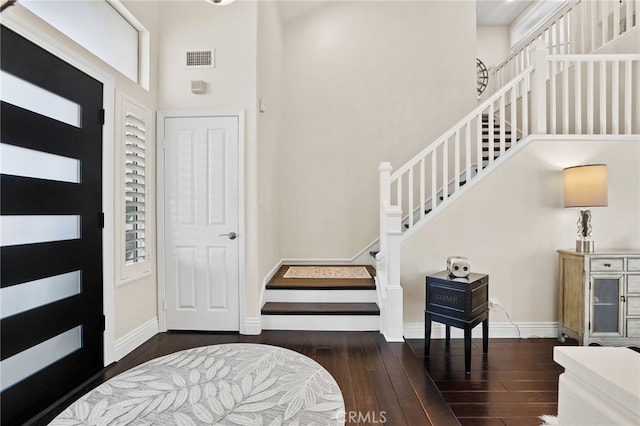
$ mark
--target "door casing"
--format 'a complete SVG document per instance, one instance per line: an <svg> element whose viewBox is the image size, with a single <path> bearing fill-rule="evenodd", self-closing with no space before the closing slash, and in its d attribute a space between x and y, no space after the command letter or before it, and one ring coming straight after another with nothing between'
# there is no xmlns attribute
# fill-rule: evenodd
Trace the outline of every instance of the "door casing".
<svg viewBox="0 0 640 426"><path fill-rule="evenodd" d="M157 116L157 169L157 228L158 232L157 239L157 252L158 259L165 259L165 214L164 209L165 201L165 158L164 141L165 137L164 124L166 118L207 117L217 117L230 116L237 117L239 126L238 133L238 188L239 192L238 208L239 212L238 223L239 265L238 283L239 307L239 325L241 334L246 334L245 324L246 308L246 278L245 269L246 263L245 210L245 111L213 110L199 110L197 111L158 111ZM158 308L159 332L167 332L167 326L165 306L166 296L166 278L164 268L158 267Z"/></svg>
<svg viewBox="0 0 640 426"><path fill-rule="evenodd" d="M40 47L68 63L103 84L103 108L105 112L105 120L102 132L103 142L102 147L102 204L105 217L103 232L103 314L105 318L104 345L104 357L103 362L105 366L116 361L115 352L115 230L114 216L115 212L114 199L114 156L115 152L114 137L115 85L113 77L103 70L81 59L76 52L58 43L39 27L30 22L23 21L10 14L2 14L3 25Z"/></svg>

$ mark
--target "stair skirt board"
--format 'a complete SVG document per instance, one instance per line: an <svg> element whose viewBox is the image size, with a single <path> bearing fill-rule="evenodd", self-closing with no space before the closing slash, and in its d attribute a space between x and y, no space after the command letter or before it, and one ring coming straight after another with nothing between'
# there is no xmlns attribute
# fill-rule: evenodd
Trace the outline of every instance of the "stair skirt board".
<svg viewBox="0 0 640 426"><path fill-rule="evenodd" d="M376 331L380 330L380 317L377 315L266 315L262 314L262 330L286 330L309 331Z"/></svg>
<svg viewBox="0 0 640 426"><path fill-rule="evenodd" d="M317 303L373 303L377 302L377 290L297 290L267 289L265 293L265 302Z"/></svg>

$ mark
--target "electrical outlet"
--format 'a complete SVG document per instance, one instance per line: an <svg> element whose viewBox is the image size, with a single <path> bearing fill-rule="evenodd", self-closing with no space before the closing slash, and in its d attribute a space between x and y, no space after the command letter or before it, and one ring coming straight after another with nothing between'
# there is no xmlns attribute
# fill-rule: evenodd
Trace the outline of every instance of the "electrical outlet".
<svg viewBox="0 0 640 426"><path fill-rule="evenodd" d="M494 309L495 307L499 305L499 300L495 298L491 298L489 301L489 305L490 309Z"/></svg>

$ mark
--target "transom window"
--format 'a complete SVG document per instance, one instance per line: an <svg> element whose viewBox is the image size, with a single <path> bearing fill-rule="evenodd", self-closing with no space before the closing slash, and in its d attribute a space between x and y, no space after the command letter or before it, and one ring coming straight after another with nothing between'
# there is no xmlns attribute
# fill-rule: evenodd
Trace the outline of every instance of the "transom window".
<svg viewBox="0 0 640 426"><path fill-rule="evenodd" d="M25 7L45 21L133 81L147 88L148 50L148 32L140 22L117 0L76 1L72 2L56 0L45 1L39 0L20 0L19 4Z"/></svg>

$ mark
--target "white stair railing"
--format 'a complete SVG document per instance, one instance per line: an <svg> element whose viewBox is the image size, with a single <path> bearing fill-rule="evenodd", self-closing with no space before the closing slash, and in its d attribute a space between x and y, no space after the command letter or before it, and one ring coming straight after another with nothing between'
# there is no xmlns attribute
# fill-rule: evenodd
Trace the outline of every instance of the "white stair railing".
<svg viewBox="0 0 640 426"><path fill-rule="evenodd" d="M536 79L533 65L495 93L393 174L390 163L382 163L379 168L380 184L380 250L376 257L377 281L381 308L381 331L389 341L399 341L403 339L402 316L402 288L400 284L400 243L428 217L425 211L426 202L430 199L431 217L442 206L458 195L462 188L467 188L483 176L488 169L506 153L507 148L514 149L515 139L507 141L506 127L519 128L524 138L533 130L528 106L546 102L544 98L529 100L532 83L544 84L545 75ZM416 216L409 214L404 224L402 220L403 212L413 212L417 207L419 212ZM544 63L544 46L538 49L538 62ZM467 177L465 187L460 186L461 176ZM545 127L544 118L538 126ZM453 180L453 188L449 183Z"/></svg>
<svg viewBox="0 0 640 426"><path fill-rule="evenodd" d="M516 134L524 138L532 134L584 134L637 135L640 131L640 109L638 99L640 92L640 54L604 55L547 55L547 45L539 41L532 53L531 65L485 101L393 174L390 163L382 163L379 168L380 180L380 251L376 257L377 277L381 314L381 331L389 341L401 341L403 337L402 287L400 283L400 243L440 210L471 187L521 146L516 139ZM511 128L511 140L506 133L507 127ZM461 176L465 176L466 184L461 186ZM428 215L425 208L428 204L431 210ZM407 212L403 222L403 212Z"/></svg>
<svg viewBox="0 0 640 426"><path fill-rule="evenodd" d="M594 53L629 33L633 29L637 28L640 15L640 0L579 0L567 3L567 6L556 12L538 31L515 46L511 55L494 69L490 78L493 82L492 87L500 87L532 64L530 54L537 41L543 41L548 45L548 54L561 55Z"/></svg>
<svg viewBox="0 0 640 426"><path fill-rule="evenodd" d="M637 99L640 92L640 54L619 54L613 55L593 54L591 55L551 55L547 57L548 75L556 77L549 79L548 112L547 128L545 133L554 134L636 134L640 131L633 127L634 118L640 117Z"/></svg>
<svg viewBox="0 0 640 426"><path fill-rule="evenodd" d="M529 97L533 68L530 67L494 94L403 166L390 175L389 205L409 213L418 208L419 215L409 215L406 222L409 229L414 227L427 215L422 207L428 204L431 209L435 209L457 193L461 187L461 179L465 178L467 184L482 175L486 169L506 153L507 149L517 142L506 134L507 122L521 130L522 138L531 133L532 126L529 109L530 102ZM452 182L453 185L442 184Z"/></svg>

